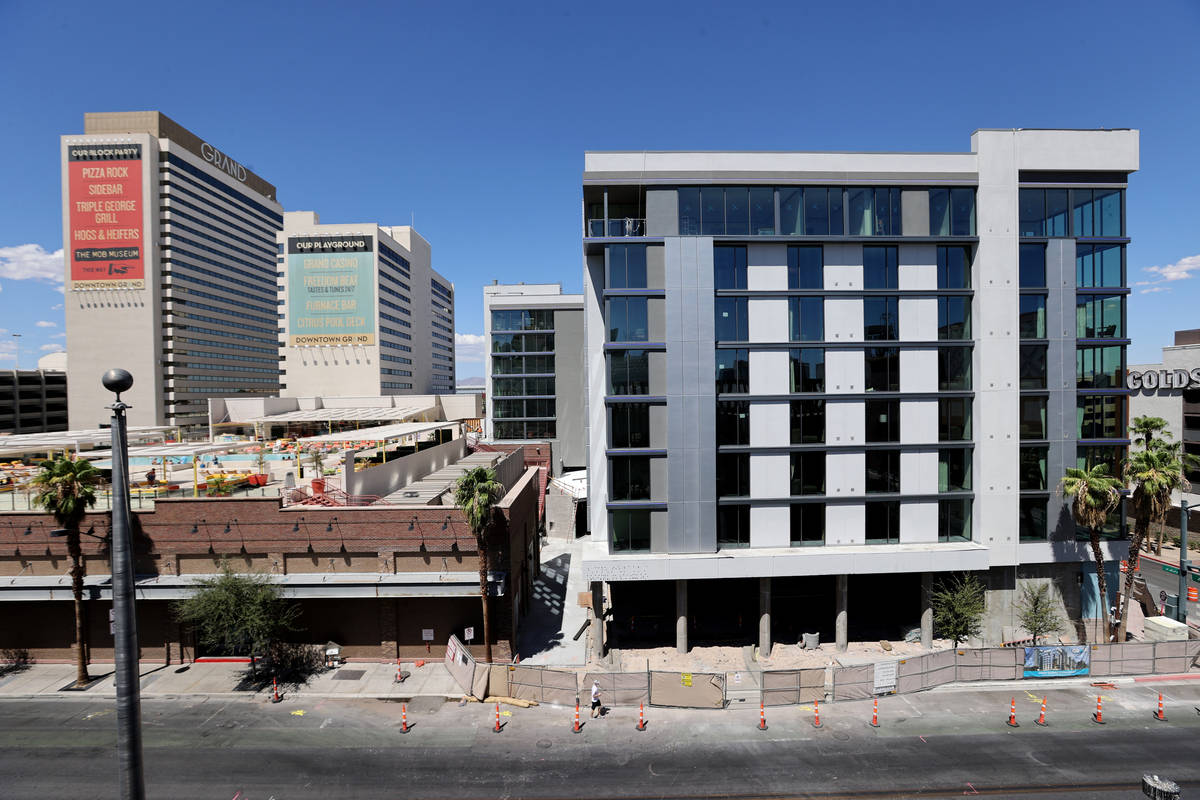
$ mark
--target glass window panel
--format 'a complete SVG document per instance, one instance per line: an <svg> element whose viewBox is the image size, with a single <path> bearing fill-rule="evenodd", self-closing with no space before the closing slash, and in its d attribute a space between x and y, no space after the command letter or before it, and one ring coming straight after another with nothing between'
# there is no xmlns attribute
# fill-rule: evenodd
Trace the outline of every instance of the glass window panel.
<svg viewBox="0 0 1200 800"><path fill-rule="evenodd" d="M972 482L973 450L968 448L939 449L939 492L968 491L972 490Z"/></svg>
<svg viewBox="0 0 1200 800"><path fill-rule="evenodd" d="M1037 295L1021 294L1019 302L1019 308L1020 338L1025 339L1037 339L1046 338L1046 323L1045 319L1047 295Z"/></svg>
<svg viewBox="0 0 1200 800"><path fill-rule="evenodd" d="M610 500L616 501L629 500L649 500L651 496L650 475L650 456L611 456L610 461L613 480Z"/></svg>
<svg viewBox="0 0 1200 800"><path fill-rule="evenodd" d="M747 313L748 299L743 297L716 297L715 302L715 336L718 341L748 341L748 318Z"/></svg>
<svg viewBox="0 0 1200 800"><path fill-rule="evenodd" d="M819 546L824 544L825 518L825 503L796 503L791 506L790 542L791 546Z"/></svg>
<svg viewBox="0 0 1200 800"><path fill-rule="evenodd" d="M1041 244L1020 244L1019 249L1019 284L1021 288L1041 288L1046 286L1045 246Z"/></svg>
<svg viewBox="0 0 1200 800"><path fill-rule="evenodd" d="M900 400L892 400L866 400L865 405L865 435L867 443L892 442L900 442Z"/></svg>
<svg viewBox="0 0 1200 800"><path fill-rule="evenodd" d="M864 266L864 289L894 289L898 287L898 249L894 246L865 246L863 250Z"/></svg>
<svg viewBox="0 0 1200 800"><path fill-rule="evenodd" d="M791 434L790 439L791 444L811 444L824 442L825 428L825 400L812 400L793 400L790 405Z"/></svg>
<svg viewBox="0 0 1200 800"><path fill-rule="evenodd" d="M890 190L886 188L876 188L875 193L875 201L874 208L875 212L873 229L875 235L893 235L892 231L891 194Z"/></svg>
<svg viewBox="0 0 1200 800"><path fill-rule="evenodd" d="M971 436L971 407L969 398L940 398L939 402L939 441L956 441L969 440Z"/></svg>
<svg viewBox="0 0 1200 800"><path fill-rule="evenodd" d="M611 438L613 448L641 448L650 446L649 429L649 403L621 403L611 406L612 429Z"/></svg>
<svg viewBox="0 0 1200 800"><path fill-rule="evenodd" d="M1073 235L1078 238L1094 236L1092 190L1088 189L1071 189L1073 208L1072 218L1073 226Z"/></svg>
<svg viewBox="0 0 1200 800"><path fill-rule="evenodd" d="M971 339L970 319L971 311L971 298L967 297L955 296L957 297L938 297L938 338L945 340Z"/></svg>
<svg viewBox="0 0 1200 800"><path fill-rule="evenodd" d="M824 320L823 307L824 300L819 297L791 297L789 301L789 329L790 341L821 341L823 337L823 324Z"/></svg>
<svg viewBox="0 0 1200 800"><path fill-rule="evenodd" d="M790 492L792 496L809 495L820 495L825 493L825 452L802 452L790 454Z"/></svg>
<svg viewBox="0 0 1200 800"><path fill-rule="evenodd" d="M951 235L960 236L973 236L975 232L975 190L970 188L956 188L951 190Z"/></svg>
<svg viewBox="0 0 1200 800"><path fill-rule="evenodd" d="M1037 344L1033 345L1021 345L1019 349L1019 388L1024 389L1045 389L1047 382L1047 346Z"/></svg>
<svg viewBox="0 0 1200 800"><path fill-rule="evenodd" d="M743 236L749 234L750 230L749 223L748 187L725 187L726 224L726 235L735 236Z"/></svg>
<svg viewBox="0 0 1200 800"><path fill-rule="evenodd" d="M1045 194L1043 189L1019 189L1019 226L1020 236L1040 237L1045 235Z"/></svg>
<svg viewBox="0 0 1200 800"><path fill-rule="evenodd" d="M972 500L968 498L955 498L951 499L939 500L939 542L971 541L971 516Z"/></svg>
<svg viewBox="0 0 1200 800"><path fill-rule="evenodd" d="M1068 215L1069 211L1068 190L1064 189L1048 189L1045 194L1046 200L1045 225L1045 235L1049 237L1068 237Z"/></svg>
<svg viewBox="0 0 1200 800"><path fill-rule="evenodd" d="M717 349L716 354L716 393L745 393L749 391L749 373L748 350L744 349Z"/></svg>
<svg viewBox="0 0 1200 800"><path fill-rule="evenodd" d="M1077 295L1077 338L1121 338L1123 334L1123 315L1124 297L1118 296Z"/></svg>
<svg viewBox="0 0 1200 800"><path fill-rule="evenodd" d="M935 188L929 190L930 225L930 236L950 236L950 197L948 189L939 189Z"/></svg>
<svg viewBox="0 0 1200 800"><path fill-rule="evenodd" d="M938 289L965 289L970 288L970 252L967 246L939 246L937 251L938 261Z"/></svg>
<svg viewBox="0 0 1200 800"><path fill-rule="evenodd" d="M750 492L749 459L749 453L718 453L716 466L717 476L717 497L728 497L749 496Z"/></svg>
<svg viewBox="0 0 1200 800"><path fill-rule="evenodd" d="M1020 448L1019 475L1019 490L1046 490L1048 486L1047 481L1047 470L1048 448L1041 446L1025 446Z"/></svg>
<svg viewBox="0 0 1200 800"><path fill-rule="evenodd" d="M830 211L828 201L829 189L809 187L803 190L804 202L804 235L828 235L832 233L830 229Z"/></svg>
<svg viewBox="0 0 1200 800"><path fill-rule="evenodd" d="M971 390L972 347L943 347L938 349L939 377L939 391Z"/></svg>
<svg viewBox="0 0 1200 800"><path fill-rule="evenodd" d="M823 392L825 387L824 374L824 350L816 348L807 348L790 350L791 370L791 392L795 393L816 392Z"/></svg>
<svg viewBox="0 0 1200 800"><path fill-rule="evenodd" d="M864 321L864 339L869 340L898 340L898 297L867 297L863 299Z"/></svg>
<svg viewBox="0 0 1200 800"><path fill-rule="evenodd" d="M611 393L617 396L649 394L649 357L647 351L642 350L615 351L609 354L611 378Z"/></svg>
<svg viewBox="0 0 1200 800"><path fill-rule="evenodd" d="M1120 464L1126 455L1127 448L1123 446L1094 445L1090 446L1081 446L1077 448L1077 468L1089 470L1099 464L1105 464L1108 468L1108 474L1112 476L1119 475Z"/></svg>
<svg viewBox="0 0 1200 800"><path fill-rule="evenodd" d="M750 217L750 234L755 235L775 235L775 227L774 188L752 187L749 191Z"/></svg>
<svg viewBox="0 0 1200 800"><path fill-rule="evenodd" d="M868 450L865 454L865 490L867 494L878 493L898 493L900 489L900 452L896 450Z"/></svg>
<svg viewBox="0 0 1200 800"><path fill-rule="evenodd" d="M715 235L725 235L725 214L724 191L721 187L704 187L700 190L701 208L701 233L706 236Z"/></svg>
<svg viewBox="0 0 1200 800"><path fill-rule="evenodd" d="M743 246L719 246L713 248L715 289L747 289L747 249Z"/></svg>
<svg viewBox="0 0 1200 800"><path fill-rule="evenodd" d="M720 548L748 547L750 543L750 505L737 504L739 505L718 505L717 510L717 543Z"/></svg>
<svg viewBox="0 0 1200 800"><path fill-rule="evenodd" d="M847 201L849 216L848 234L852 236L870 236L874 234L873 219L873 208L874 190L867 188L852 188L847 190Z"/></svg>
<svg viewBox="0 0 1200 800"><path fill-rule="evenodd" d="M788 248L788 289L823 289L823 248L819 246L793 246Z"/></svg>
<svg viewBox="0 0 1200 800"><path fill-rule="evenodd" d="M1120 245L1103 245L1096 248L1097 268L1100 278L1096 285L1107 287L1120 287L1124 286L1122 263L1124 251L1124 247Z"/></svg>
<svg viewBox="0 0 1200 800"><path fill-rule="evenodd" d="M865 391L899 391L899 348L869 348L864 351L865 373Z"/></svg>
<svg viewBox="0 0 1200 800"><path fill-rule="evenodd" d="M867 544L894 544L899 542L900 501L872 501L865 504L865 532Z"/></svg>
<svg viewBox="0 0 1200 800"><path fill-rule="evenodd" d="M1114 189L1095 190L1094 201L1096 209L1096 236L1117 237L1123 236L1121 208L1121 190Z"/></svg>
<svg viewBox="0 0 1200 800"><path fill-rule="evenodd" d="M1048 537L1047 518L1048 497L1022 497L1019 501L1019 541L1046 541Z"/></svg>
<svg viewBox="0 0 1200 800"><path fill-rule="evenodd" d="M844 225L843 220L843 191L839 188L830 188L828 191L828 219L829 235L838 236L843 234Z"/></svg>
<svg viewBox="0 0 1200 800"><path fill-rule="evenodd" d="M679 233L684 236L695 235L700 235L701 231L700 196L700 189L693 187L678 188L679 224Z"/></svg>
<svg viewBox="0 0 1200 800"><path fill-rule="evenodd" d="M1122 368L1122 346L1096 346L1092 347L1078 346L1076 350L1077 362L1077 388L1112 389L1124 388L1124 372Z"/></svg>
<svg viewBox="0 0 1200 800"><path fill-rule="evenodd" d="M785 236L802 235L804 231L803 222L804 207L803 190L795 187L779 188L780 218L780 234Z"/></svg>
<svg viewBox="0 0 1200 800"><path fill-rule="evenodd" d="M1125 398L1121 396L1085 396L1077 397L1077 433L1079 439L1119 439L1126 437L1126 424Z"/></svg>
<svg viewBox="0 0 1200 800"><path fill-rule="evenodd" d="M745 401L721 401L717 403L716 426L716 441L718 445L749 445L749 403Z"/></svg>
<svg viewBox="0 0 1200 800"><path fill-rule="evenodd" d="M647 288L647 245L626 245L627 261L626 288Z"/></svg>
<svg viewBox="0 0 1200 800"><path fill-rule="evenodd" d="M1019 402L1019 426L1020 438L1024 440L1041 440L1047 438L1047 427L1046 423L1047 411L1047 397L1020 397Z"/></svg>
<svg viewBox="0 0 1200 800"><path fill-rule="evenodd" d="M612 551L617 552L649 552L651 545L651 511L640 509L620 509L611 511Z"/></svg>

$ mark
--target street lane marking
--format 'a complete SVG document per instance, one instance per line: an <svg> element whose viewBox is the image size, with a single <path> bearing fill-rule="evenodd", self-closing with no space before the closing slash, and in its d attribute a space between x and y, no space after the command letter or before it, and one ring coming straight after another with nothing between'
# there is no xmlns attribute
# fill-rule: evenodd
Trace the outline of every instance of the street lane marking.
<svg viewBox="0 0 1200 800"><path fill-rule="evenodd" d="M289 713L294 716L304 716L305 712L304 710L296 710Z"/></svg>

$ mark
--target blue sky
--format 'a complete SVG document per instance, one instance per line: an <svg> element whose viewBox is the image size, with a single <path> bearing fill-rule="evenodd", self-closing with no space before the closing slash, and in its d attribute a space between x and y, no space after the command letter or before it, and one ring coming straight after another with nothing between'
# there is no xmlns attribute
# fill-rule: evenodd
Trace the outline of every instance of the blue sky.
<svg viewBox="0 0 1200 800"><path fill-rule="evenodd" d="M275 183L285 209L315 209L326 222L414 223L433 246L434 267L456 282L460 377L480 375L481 287L493 279L560 282L576 292L580 285L580 174L586 149L740 149L965 151L978 127L1134 127L1141 130L1141 171L1131 179L1128 207L1129 246L1131 362L1155 361L1176 328L1199 327L1200 236L1195 205L1200 171L1200 72L1193 54L1200 29L1200 3L1191 0L1059 2L655 3L305 3L106 3L0 1L0 238L0 368L11 367L16 332L23 367L62 344L60 134L81 133L85 111L159 109Z"/></svg>

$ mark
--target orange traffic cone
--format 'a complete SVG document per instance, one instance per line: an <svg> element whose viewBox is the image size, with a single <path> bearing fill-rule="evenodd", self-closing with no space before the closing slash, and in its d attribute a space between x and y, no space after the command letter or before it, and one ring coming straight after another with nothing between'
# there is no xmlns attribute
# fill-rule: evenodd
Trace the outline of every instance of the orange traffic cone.
<svg viewBox="0 0 1200 800"><path fill-rule="evenodd" d="M273 694L272 703L280 703L282 699L278 689L277 681L275 677L272 678L273 688Z"/></svg>
<svg viewBox="0 0 1200 800"><path fill-rule="evenodd" d="M1105 724L1102 717L1102 696L1097 695L1097 705L1095 714L1093 716L1093 721L1097 724Z"/></svg>
<svg viewBox="0 0 1200 800"><path fill-rule="evenodd" d="M765 707L764 703L760 700L760 721L758 727L759 730L767 730L768 727L765 721Z"/></svg>
<svg viewBox="0 0 1200 800"><path fill-rule="evenodd" d="M1047 724L1045 720L1046 706L1046 697L1044 696L1042 700L1040 713L1038 718L1035 722L1037 725L1045 727Z"/></svg>
<svg viewBox="0 0 1200 800"><path fill-rule="evenodd" d="M1163 697L1161 691L1158 695L1157 711L1153 715L1156 720L1161 721L1167 721L1164 710Z"/></svg>
<svg viewBox="0 0 1200 800"><path fill-rule="evenodd" d="M873 709L872 718L870 724L871 726L876 728L880 727L878 721L878 701L876 697L873 702Z"/></svg>
<svg viewBox="0 0 1200 800"><path fill-rule="evenodd" d="M1018 727L1015 716L1015 696L1011 700L1010 709L1010 713L1007 725L1011 727Z"/></svg>
<svg viewBox="0 0 1200 800"><path fill-rule="evenodd" d="M577 698L575 709L572 733L579 734L581 730L579 715L580 713L580 705Z"/></svg>
<svg viewBox="0 0 1200 800"><path fill-rule="evenodd" d="M402 704L402 726L400 731L402 734L406 734L410 731L407 724L406 709L406 704Z"/></svg>
<svg viewBox="0 0 1200 800"><path fill-rule="evenodd" d="M493 732L497 734L501 732L500 715L499 703L496 703L495 708L495 726Z"/></svg>
<svg viewBox="0 0 1200 800"><path fill-rule="evenodd" d="M820 728L821 726L819 708L819 700L814 700L814 713L813 728Z"/></svg>
<svg viewBox="0 0 1200 800"><path fill-rule="evenodd" d="M646 727L644 719L644 703L639 703L639 720L636 728L639 732L644 731Z"/></svg>

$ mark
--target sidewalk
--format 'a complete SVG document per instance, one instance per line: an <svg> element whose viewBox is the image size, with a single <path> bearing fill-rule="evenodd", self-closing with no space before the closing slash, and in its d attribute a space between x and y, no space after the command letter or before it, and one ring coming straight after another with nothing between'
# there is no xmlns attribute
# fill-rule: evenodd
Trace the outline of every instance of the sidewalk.
<svg viewBox="0 0 1200 800"><path fill-rule="evenodd" d="M280 692L290 697L330 698L393 699L420 697L459 698L463 693L438 659L419 667L404 661L404 670L411 675L402 683L395 683L395 664L375 663L352 663L320 673L301 686L281 685ZM237 689L249 671L245 663L199 663L185 665L141 665L141 693L144 698L172 699L179 696L197 695L223 697L268 698L272 690ZM0 698L20 698L62 696L114 698L116 694L112 664L90 664L90 673L96 680L85 690L64 691L74 680L75 666L71 664L34 664L23 670L0 676Z"/></svg>

